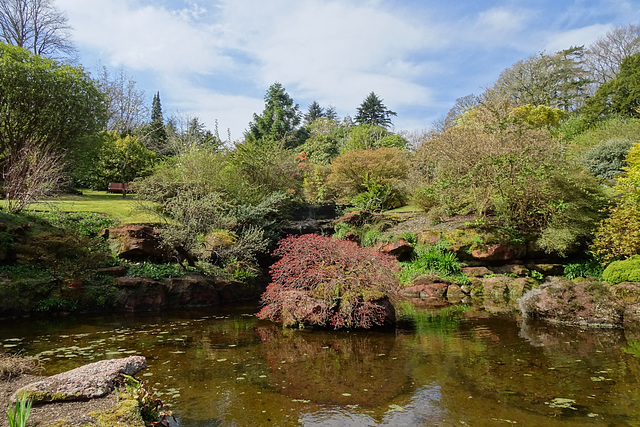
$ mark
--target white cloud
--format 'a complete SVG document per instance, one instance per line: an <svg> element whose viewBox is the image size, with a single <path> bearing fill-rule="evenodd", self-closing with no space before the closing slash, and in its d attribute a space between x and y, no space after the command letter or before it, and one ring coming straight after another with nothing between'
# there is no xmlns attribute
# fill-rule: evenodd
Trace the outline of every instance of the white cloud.
<svg viewBox="0 0 640 427"><path fill-rule="evenodd" d="M81 48L100 52L104 61L113 66L122 66L136 70L147 70L192 72L205 73L217 68L227 68L233 63L222 52L212 29L193 25L191 9L172 12L162 8L149 6L135 7L133 2L125 0L58 0L58 5L68 13L75 37Z"/></svg>
<svg viewBox="0 0 640 427"><path fill-rule="evenodd" d="M607 24L595 24L588 26L567 31L555 32L548 35L545 50L550 53L559 51L574 46L579 46L584 45L586 49L592 43L612 29L612 26Z"/></svg>
<svg viewBox="0 0 640 427"><path fill-rule="evenodd" d="M483 86L501 68L542 50L553 51L579 44L587 44L604 33L612 23L598 19L601 8L577 8L576 2L563 5L546 0L538 6L504 1L485 7L474 0L468 0L468 11L458 3L453 14L449 5L414 2L367 0L340 1L335 0L163 0L56 0L57 6L67 12L81 53L99 58L103 64L125 67L148 93L160 90L165 108L198 115L211 128L216 117L222 130L231 127L235 138L239 138L255 112L262 111L264 91L275 81L281 82L303 110L314 98L324 106L332 104L340 115L352 114L369 92L375 91L390 109L402 112L406 116L396 118L398 124L428 126L432 117L445 114L450 100L465 94L452 92ZM558 19L553 25L545 17L551 4ZM628 5L629 0L606 0Z"/></svg>

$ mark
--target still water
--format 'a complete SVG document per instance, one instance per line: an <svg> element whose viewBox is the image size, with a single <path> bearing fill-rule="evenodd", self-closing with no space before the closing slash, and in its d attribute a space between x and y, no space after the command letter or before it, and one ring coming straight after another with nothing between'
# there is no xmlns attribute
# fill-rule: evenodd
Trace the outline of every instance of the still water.
<svg viewBox="0 0 640 427"><path fill-rule="evenodd" d="M374 426L381 425L406 426L563 425L640 426L640 342L626 339L623 330L585 330L522 320L515 314L492 314L480 306L468 305L442 309L405 307L406 314L398 330L383 332L352 332L288 330L255 318L256 306L238 306L197 311L38 320L3 321L0 326L0 348L40 357L48 376L101 359L137 354L146 356L149 366L138 375L172 408L180 426Z"/></svg>

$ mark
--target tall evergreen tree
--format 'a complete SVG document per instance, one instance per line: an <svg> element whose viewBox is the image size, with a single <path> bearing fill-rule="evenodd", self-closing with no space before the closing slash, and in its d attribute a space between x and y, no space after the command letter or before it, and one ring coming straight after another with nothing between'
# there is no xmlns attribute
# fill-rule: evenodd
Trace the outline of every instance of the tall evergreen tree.
<svg viewBox="0 0 640 427"><path fill-rule="evenodd" d="M149 134L149 148L159 153L166 154L165 151L167 143L167 133L165 128L159 92L157 92L153 98L151 113L151 120Z"/></svg>
<svg viewBox="0 0 640 427"><path fill-rule="evenodd" d="M324 117L324 110L317 101L314 100L309 106L307 114L305 114L305 125L309 125L319 118Z"/></svg>
<svg viewBox="0 0 640 427"><path fill-rule="evenodd" d="M372 91L358 108L354 121L359 124L368 124L385 127L386 128L392 125L391 116L397 116L397 113L390 110L383 104L381 99Z"/></svg>
<svg viewBox="0 0 640 427"><path fill-rule="evenodd" d="M327 119L332 120L338 122L339 118L337 113L335 107L331 105L330 105L325 109L324 113L324 117Z"/></svg>
<svg viewBox="0 0 640 427"><path fill-rule="evenodd" d="M285 145L290 146L296 146L302 143L298 130L298 126L301 120L301 115L299 107L287 93L284 87L277 82L270 86L264 98L265 102L265 107L261 115L255 114L253 120L249 125L249 129L245 134L245 139L249 142L261 144L263 143L284 141Z"/></svg>

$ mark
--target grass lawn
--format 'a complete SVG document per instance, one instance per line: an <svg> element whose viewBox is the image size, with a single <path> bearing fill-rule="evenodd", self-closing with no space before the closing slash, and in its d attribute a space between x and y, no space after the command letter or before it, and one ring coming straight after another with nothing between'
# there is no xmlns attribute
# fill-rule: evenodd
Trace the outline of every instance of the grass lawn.
<svg viewBox="0 0 640 427"><path fill-rule="evenodd" d="M95 212L104 213L120 221L124 224L129 223L145 223L158 222L158 218L152 215L137 210L137 203L135 199L135 195L129 195L123 199L121 194L108 193L105 191L82 190L83 195L79 196L73 195L66 195L42 201L40 203L31 205L29 209L43 211L58 210L68 212Z"/></svg>
<svg viewBox="0 0 640 427"><path fill-rule="evenodd" d="M423 211L419 207L410 205L406 205L408 206L402 206L402 207L391 210L385 212L385 214L400 213L422 213Z"/></svg>

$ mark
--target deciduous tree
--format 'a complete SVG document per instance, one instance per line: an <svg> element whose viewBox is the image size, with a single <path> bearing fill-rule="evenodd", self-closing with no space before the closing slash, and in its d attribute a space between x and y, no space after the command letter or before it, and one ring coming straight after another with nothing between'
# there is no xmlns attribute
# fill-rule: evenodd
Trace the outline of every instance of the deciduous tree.
<svg viewBox="0 0 640 427"><path fill-rule="evenodd" d="M104 125L105 117L104 97L86 72L82 69L41 57L32 53L25 49L0 43L0 157L9 155L14 151L20 150L27 143L54 147L66 150L77 146L82 136L95 133Z"/></svg>
<svg viewBox="0 0 640 427"><path fill-rule="evenodd" d="M573 47L551 55L545 54L539 54L517 62L502 72L496 83L483 96L485 102L491 103L506 102L518 106L529 104L536 105L544 105L569 111L573 111L582 105L588 94L589 79L583 63L584 47Z"/></svg>
<svg viewBox="0 0 640 427"><path fill-rule="evenodd" d="M630 24L623 27L616 27L590 45L586 52L585 60L590 73L591 78L598 87L611 80L616 77L623 60L628 56L640 52L640 25Z"/></svg>
<svg viewBox="0 0 640 427"><path fill-rule="evenodd" d="M258 317L293 326L299 324L330 326L337 328L369 328L375 326L381 326L395 318L394 311L386 295L396 291L398 283L395 273L399 268L397 261L391 256L369 249L359 248L355 243L312 234L292 236L281 241L274 255L283 257L271 267L272 281L262 297L263 309L259 312Z"/></svg>
<svg viewBox="0 0 640 427"><path fill-rule="evenodd" d="M64 56L69 56L76 53L71 41L70 28L66 15L55 7L52 0L0 0L0 40L16 46L25 48L36 54L49 57Z"/></svg>
<svg viewBox="0 0 640 427"><path fill-rule="evenodd" d="M137 82L127 75L123 68L118 69L113 76L106 67L103 67L97 79L99 86L105 95L108 115L106 126L106 130L114 130L118 132L122 135L131 134L138 128L144 125L148 118L148 109L146 105L146 99L144 91L137 87Z"/></svg>

